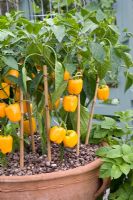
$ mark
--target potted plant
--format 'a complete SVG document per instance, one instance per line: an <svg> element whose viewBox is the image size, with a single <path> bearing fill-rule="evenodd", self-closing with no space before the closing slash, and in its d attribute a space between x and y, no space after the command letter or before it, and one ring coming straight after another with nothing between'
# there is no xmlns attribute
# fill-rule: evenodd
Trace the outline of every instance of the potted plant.
<svg viewBox="0 0 133 200"><path fill-rule="evenodd" d="M97 97L98 88L100 84L99 91L103 90L98 97L103 100L108 99L107 88L101 81L105 76L110 66L115 63L114 56L123 61L128 67L127 59L128 55L127 51L127 47L118 43L118 33L113 21L100 10L96 8L92 11L90 7L88 8L82 8L79 12L72 10L66 14L57 16L53 19L48 18L41 22L31 22L19 16L19 14L8 15L3 19L4 27L1 32L5 34L1 43L1 64L2 72L0 90L3 96L0 96L2 103L5 102L9 105L4 109L6 115L2 117L8 118L11 122L20 124L20 134L18 131L18 137L20 140L20 154L16 149L13 155L9 154L9 165L12 160L16 161L14 169L5 172L8 176L0 176L0 186L1 198L6 199L21 199L25 197L27 199L55 199L59 198L64 200L72 198L79 199L94 199L105 189L107 181L102 184L98 176L101 159L92 159L98 146L93 145L94 149L88 144L90 134L95 102ZM84 165L86 160L82 158L83 154L88 156L86 163L90 160L94 162ZM90 115L86 107L92 100L92 105ZM35 117L39 133L35 136L36 126ZM7 84L8 91L5 91L3 83ZM87 144L80 146L80 139ZM67 164L63 167L66 158ZM59 107L59 101L63 102ZM106 92L106 97L102 94ZM26 136L27 131L30 136ZM26 147L24 153L24 143ZM88 155L93 155L90 159ZM56 162L52 160L56 157ZM29 129L25 130L28 125ZM8 173L13 170L12 174ZM99 192L97 191L101 185ZM69 159L70 155L73 158Z"/></svg>

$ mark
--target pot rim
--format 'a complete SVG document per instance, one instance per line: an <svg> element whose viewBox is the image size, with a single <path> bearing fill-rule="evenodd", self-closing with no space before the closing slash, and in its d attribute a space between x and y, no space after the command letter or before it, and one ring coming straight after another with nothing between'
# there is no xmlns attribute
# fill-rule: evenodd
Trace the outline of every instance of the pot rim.
<svg viewBox="0 0 133 200"><path fill-rule="evenodd" d="M60 171L48 173L45 173L33 175L17 176L0 176L0 183L5 182L5 183L14 182L14 183L17 182L24 182L39 181L57 179L64 177L72 176L81 174L86 173L90 171L94 170L100 167L102 163L102 160L99 158L96 159L96 160L90 163L83 166L75 167L77 168L67 170L65 171Z"/></svg>

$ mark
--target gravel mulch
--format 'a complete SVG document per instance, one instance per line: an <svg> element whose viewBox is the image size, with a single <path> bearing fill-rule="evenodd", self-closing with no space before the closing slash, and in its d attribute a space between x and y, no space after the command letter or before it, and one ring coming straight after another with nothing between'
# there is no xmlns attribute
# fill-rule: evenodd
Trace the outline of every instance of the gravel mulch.
<svg viewBox="0 0 133 200"><path fill-rule="evenodd" d="M41 156L40 143L40 137L37 135L35 135L36 152L34 155L30 150L27 152L25 152L24 159L25 159L24 168L20 170L19 163L19 152L12 153L6 156L8 161L6 166L4 167L0 167L0 176L13 176L18 175L16 176L32 175L44 173L49 173L59 171L64 171L66 170L75 168L79 166L83 166L93 161L97 158L95 155L96 150L100 147L97 145L85 145L81 144L80 147L80 154L78 157L76 154L76 149L65 148L64 151L64 156L62 160L61 158L59 146L60 145L52 144L51 150L52 152L52 161L50 162L48 161L47 156L46 154L42 155Z"/></svg>

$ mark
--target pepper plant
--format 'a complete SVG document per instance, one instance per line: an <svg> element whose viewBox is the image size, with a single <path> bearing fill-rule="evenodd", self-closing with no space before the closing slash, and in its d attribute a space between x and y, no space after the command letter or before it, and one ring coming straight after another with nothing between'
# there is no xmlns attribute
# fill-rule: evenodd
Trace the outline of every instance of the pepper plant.
<svg viewBox="0 0 133 200"><path fill-rule="evenodd" d="M14 104L20 109L19 102L21 105L21 112L18 117L22 128L22 117L24 113L24 102L28 105L27 114L24 115L24 120L28 118L31 131L33 152L35 151L33 130L32 123L32 111L38 122L40 135L42 140L42 152L46 150L45 146L46 140L46 128L50 126L54 121L54 126L56 125L65 129L76 131L77 121L77 115L76 108L80 99L80 130L82 138L86 136L88 128L88 123L89 113L87 108L94 98L94 96L96 101L98 84L103 80L110 69L120 65L122 63L127 67L133 64L128 52L129 50L127 46L119 43L119 32L114 23L114 19L108 15L102 10L90 4L90 5L79 9L73 9L68 12L61 15L57 14L54 18L50 18L49 15L41 22L32 22L22 17L20 13L7 14L6 16L0 18L0 54L1 72L0 76L1 90L5 94L2 84L11 81L10 88L10 95L7 94L6 100L0 97L2 102L7 102L7 104ZM44 127L44 122L49 114L46 108L47 106L50 113L50 117L52 122L47 124L48 126ZM18 71L17 75L12 74L10 70ZM63 105L57 105L61 98L63 101ZM74 103L70 111L70 99ZM32 103L33 110L30 109L30 103ZM73 89L73 85L76 85L76 89ZM17 93L19 100L16 100ZM48 93L44 95L44 91ZM66 73L68 77L66 79ZM47 82L49 84L43 84ZM95 102L93 102L93 108ZM6 116L11 120L10 117ZM92 120L93 115L91 115Z"/></svg>

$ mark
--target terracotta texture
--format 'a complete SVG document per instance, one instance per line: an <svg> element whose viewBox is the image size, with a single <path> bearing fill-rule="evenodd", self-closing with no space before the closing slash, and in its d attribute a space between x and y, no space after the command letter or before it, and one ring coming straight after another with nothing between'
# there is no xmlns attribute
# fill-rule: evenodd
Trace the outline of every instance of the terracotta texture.
<svg viewBox="0 0 133 200"><path fill-rule="evenodd" d="M35 175L18 177L18 176L11 177L9 176L1 176L0 179L0 200L56 200L94 200L96 194L96 196L100 194L106 187L106 183L102 184L102 183L98 177L99 169L100 166L102 162L99 158L97 160L87 165L73 169L67 170L68 171L52 172L54 173ZM97 195L96 191L98 191Z"/></svg>

